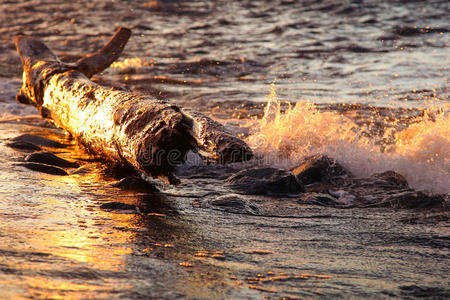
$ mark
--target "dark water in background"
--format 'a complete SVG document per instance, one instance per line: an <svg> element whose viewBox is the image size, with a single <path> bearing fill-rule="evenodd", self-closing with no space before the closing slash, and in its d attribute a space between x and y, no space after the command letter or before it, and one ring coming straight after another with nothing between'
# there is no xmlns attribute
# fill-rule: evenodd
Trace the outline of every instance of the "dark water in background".
<svg viewBox="0 0 450 300"><path fill-rule="evenodd" d="M151 66L137 72L149 75L141 76L130 84L136 88L149 89L148 85L152 83L176 101L215 101L244 100L264 102L270 83L275 82L282 99L293 101L307 99L316 102L355 102L385 106L390 104L414 106L426 99L435 98L443 100L448 99L448 17L449 9L447 1L189 1L82 1L78 4L49 1L44 6L34 0L12 5L3 0L2 63L14 69L11 60L18 61L10 39L19 32L40 36L59 54L77 57L102 45L116 26L127 26L134 31L122 58L140 58ZM151 75L164 76L184 80L194 79L202 82L178 86L156 85Z"/></svg>
<svg viewBox="0 0 450 300"><path fill-rule="evenodd" d="M38 36L63 59L71 61L102 46L118 25L132 28L133 35L118 63L94 79L104 84L119 85L139 93L147 93L204 111L250 139L263 135L268 141L255 150L267 154L269 165L291 167L307 154L326 153L336 158L357 175L366 176L378 171L395 169L404 175L413 187L440 193L449 193L450 149L448 118L449 1L145 1L0 1L0 117L0 152L0 280L1 298L160 298L225 298L229 299L299 297L323 298L448 297L448 213L442 210L342 209L298 204L297 199L285 198L250 197L245 199L259 208L257 216L211 205L211 201L228 193L218 178L184 178L180 188L163 187L164 194L125 192L109 186L114 179L104 172L102 163L85 161L90 157L57 130L43 127L34 109L16 103L14 97L21 84L21 65L11 39L20 33ZM72 144L56 154L81 162L84 171L64 178L32 172L15 165L26 154L4 147L7 139L25 133L35 133ZM278 95L271 102L308 100L318 106L300 105L298 111L282 113L274 106L280 121L263 126L260 122L272 82ZM118 214L100 210L100 204L117 200L138 206L142 214ZM349 143L355 128L364 128L368 141L360 139L358 144ZM295 150L283 162L279 158L280 141ZM253 279L258 276L273 277L281 273L281 278L263 283ZM391 152L380 152L377 147L386 139ZM256 248L268 251L266 255L245 253ZM217 251L223 251L223 257L210 257ZM196 251L209 251L205 259ZM315 140L318 144L303 144L305 140ZM326 276L308 277L306 273Z"/></svg>

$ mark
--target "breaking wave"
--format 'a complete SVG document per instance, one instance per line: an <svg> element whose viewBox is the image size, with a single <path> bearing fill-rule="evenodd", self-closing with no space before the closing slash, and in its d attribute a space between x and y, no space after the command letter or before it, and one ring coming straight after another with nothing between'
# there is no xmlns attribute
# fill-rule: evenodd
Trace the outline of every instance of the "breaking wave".
<svg viewBox="0 0 450 300"><path fill-rule="evenodd" d="M406 126L392 126L400 121L395 118L381 118L384 122L381 136L367 134L373 120L368 117L362 124L338 111L322 111L313 103L306 101L301 101L293 105L289 104L285 109L277 97L273 84L272 86L263 117L254 128L248 139L250 145L260 157L278 167L291 168L296 166L306 157L317 154L325 154L335 159L357 176L365 177L377 172L393 170L405 176L411 187L428 191L434 193L450 193L450 128L449 111L450 105L446 104L436 105L424 110L420 116L415 116L413 121ZM390 140L382 145L382 140Z"/></svg>

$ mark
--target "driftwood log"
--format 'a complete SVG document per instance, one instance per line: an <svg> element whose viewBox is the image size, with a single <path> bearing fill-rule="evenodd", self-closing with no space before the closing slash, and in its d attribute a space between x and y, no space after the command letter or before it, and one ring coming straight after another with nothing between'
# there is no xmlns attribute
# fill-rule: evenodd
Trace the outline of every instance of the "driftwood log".
<svg viewBox="0 0 450 300"><path fill-rule="evenodd" d="M186 154L189 150L197 151L211 159L224 163L243 161L252 158L252 151L245 143L218 123L203 114L178 107L165 101L153 99L147 96L120 91L101 86L89 80L91 76L106 69L111 63L119 57L131 34L129 29L119 28L105 46L97 52L84 57L74 64L64 63L38 39L27 36L16 36L15 43L23 65L23 84L16 98L19 102L36 106L40 111L42 116L58 127L65 130L93 153L111 162L131 167L147 175L159 178L170 183L176 183L177 179L173 175L175 166L185 161Z"/></svg>

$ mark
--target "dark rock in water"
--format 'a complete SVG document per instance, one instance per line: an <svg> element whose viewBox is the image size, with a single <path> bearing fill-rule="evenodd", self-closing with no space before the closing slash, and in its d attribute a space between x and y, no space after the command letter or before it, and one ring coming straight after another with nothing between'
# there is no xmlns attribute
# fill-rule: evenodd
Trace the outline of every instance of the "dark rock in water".
<svg viewBox="0 0 450 300"><path fill-rule="evenodd" d="M15 141L8 143L5 145L11 148L23 150L40 151L41 149L40 147L34 144L29 142L19 141Z"/></svg>
<svg viewBox="0 0 450 300"><path fill-rule="evenodd" d="M343 202L352 203L358 207L380 207L403 208L445 208L447 205L446 195L429 195L423 192L410 189L405 179L397 173L392 171L388 171L365 178L346 177L338 185L334 184L334 188L328 189L328 193L337 198Z"/></svg>
<svg viewBox="0 0 450 300"><path fill-rule="evenodd" d="M112 184L112 186L127 190L141 190L158 192L159 191L155 186L148 182L138 177L130 176L124 178L117 182Z"/></svg>
<svg viewBox="0 0 450 300"><path fill-rule="evenodd" d="M258 214L258 208L253 204L237 195L233 195L229 195L221 196L216 199L209 201L209 204L222 210L233 213L250 214Z"/></svg>
<svg viewBox="0 0 450 300"><path fill-rule="evenodd" d="M299 203L304 204L311 204L325 206L329 207L346 208L352 207L354 206L352 202L347 200L346 198L342 199L344 197L335 197L329 194L321 193L306 193L300 196Z"/></svg>
<svg viewBox="0 0 450 300"><path fill-rule="evenodd" d="M110 177L118 179L122 179L131 176L137 176L138 174L134 169L129 167L129 166L118 164L105 164L107 165L102 165L102 173Z"/></svg>
<svg viewBox="0 0 450 300"><path fill-rule="evenodd" d="M57 156L52 153L48 152L36 152L38 153L33 153L29 155L25 158L26 161L31 162L35 162L65 168L76 168L80 166L76 163L68 161Z"/></svg>
<svg viewBox="0 0 450 300"><path fill-rule="evenodd" d="M422 208L445 207L445 197L442 195L428 195L421 191L407 190L386 196L381 202L369 206L380 207L407 208L411 209L418 208Z"/></svg>
<svg viewBox="0 0 450 300"><path fill-rule="evenodd" d="M236 172L236 169L229 165L212 164L208 165L203 165L183 166L177 169L177 175L187 178L193 179L202 178L208 178L215 179L224 180Z"/></svg>
<svg viewBox="0 0 450 300"><path fill-rule="evenodd" d="M382 173L377 173L372 175L371 177L374 177L388 182L396 186L401 187L408 187L408 183L406 179L400 174L395 172L395 171L390 170Z"/></svg>
<svg viewBox="0 0 450 300"><path fill-rule="evenodd" d="M331 181L335 177L346 175L348 176L352 176L350 172L346 170L339 164L335 161L324 155L315 155L304 160L302 164L292 170L293 174L304 184L307 185L315 182L326 181Z"/></svg>
<svg viewBox="0 0 450 300"><path fill-rule="evenodd" d="M29 162L27 163L21 163L17 164L17 165L25 167L31 170L49 174L63 176L68 175L68 173L64 170L60 168L53 166L39 163Z"/></svg>
<svg viewBox="0 0 450 300"><path fill-rule="evenodd" d="M349 192L341 189L337 190L330 190L328 191L330 195L336 198L341 205L346 206L352 206L359 200L357 196L352 193Z"/></svg>
<svg viewBox="0 0 450 300"><path fill-rule="evenodd" d="M85 167L80 167L74 170L70 171L70 174L75 175L85 175L92 172L93 170L91 168Z"/></svg>
<svg viewBox="0 0 450 300"><path fill-rule="evenodd" d="M243 170L229 177L226 181L227 186L244 194L266 195L277 196L282 196L302 193L304 190L303 184L297 180L291 172L282 169L270 168L254 168Z"/></svg>
<svg viewBox="0 0 450 300"><path fill-rule="evenodd" d="M67 146L65 145L60 143L46 138L30 134L24 134L19 136L12 139L12 141L17 142L26 142L41 146L55 148L64 148Z"/></svg>
<svg viewBox="0 0 450 300"><path fill-rule="evenodd" d="M102 209L112 211L133 211L137 212L140 210L134 205L128 204L120 202L108 202L103 204L99 207Z"/></svg>
<svg viewBox="0 0 450 300"><path fill-rule="evenodd" d="M417 298L436 299L449 299L450 295L450 292L447 288L447 290L440 287L432 287L424 286L411 285L407 286L399 286L400 291L403 296L407 297L407 299Z"/></svg>

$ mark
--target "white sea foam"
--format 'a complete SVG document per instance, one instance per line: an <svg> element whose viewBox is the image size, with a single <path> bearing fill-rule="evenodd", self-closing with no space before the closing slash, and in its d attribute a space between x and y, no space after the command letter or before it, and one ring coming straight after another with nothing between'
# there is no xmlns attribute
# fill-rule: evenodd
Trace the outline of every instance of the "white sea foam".
<svg viewBox="0 0 450 300"><path fill-rule="evenodd" d="M382 151L380 146L376 144L375 140L362 135L363 129L351 119L338 112L320 112L313 103L302 100L281 113L281 105L272 86L264 116L258 123L255 132L249 136L248 141L256 153L264 157L265 161L275 166L287 168L296 166L305 157L319 153L325 154L335 159L357 176L368 176L374 173L389 170L394 170L405 176L411 187L425 190L435 193L450 193L450 138L449 105L442 105L438 108L430 108L429 112L433 111L433 119L427 114L405 129L390 133L395 137L391 145Z"/></svg>

